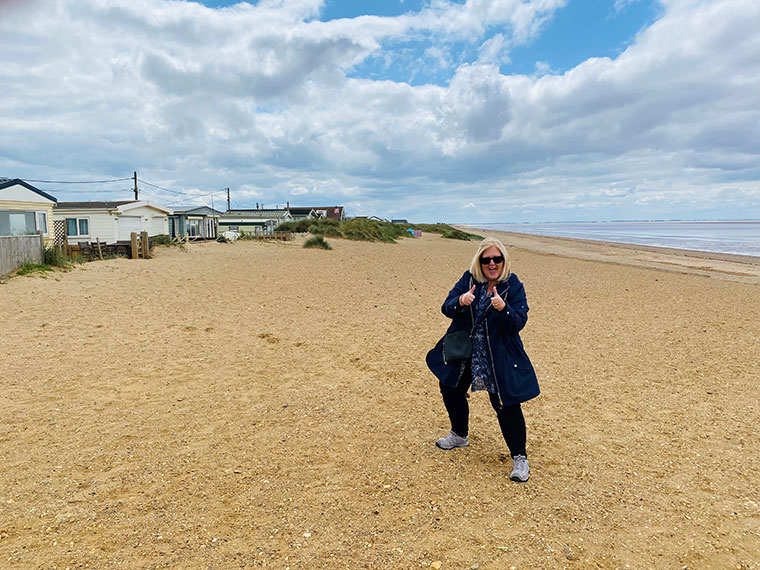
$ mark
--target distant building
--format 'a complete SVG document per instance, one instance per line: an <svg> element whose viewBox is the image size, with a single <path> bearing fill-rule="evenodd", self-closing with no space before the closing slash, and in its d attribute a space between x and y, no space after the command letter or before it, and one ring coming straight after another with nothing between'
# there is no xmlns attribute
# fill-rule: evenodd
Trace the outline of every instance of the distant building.
<svg viewBox="0 0 760 570"><path fill-rule="evenodd" d="M168 235L168 216L172 214L172 210L152 202L139 201L119 201L101 202L97 201L81 202L59 202L53 213L54 222L65 225L65 232L69 243L99 240L108 244L130 239L132 233L147 232L149 236Z"/></svg>
<svg viewBox="0 0 760 570"><path fill-rule="evenodd" d="M219 216L219 232L230 231L240 233L252 233L256 235L272 235L276 227L283 222L293 221L293 217L287 209L238 209L234 210L229 210Z"/></svg>
<svg viewBox="0 0 760 570"><path fill-rule="evenodd" d="M223 213L206 206L182 210L174 210L173 214L169 216L169 234L171 238L179 237L202 238L213 239L218 237L219 220Z"/></svg>
<svg viewBox="0 0 760 570"><path fill-rule="evenodd" d="M316 206L312 208L316 214L315 217L320 218L325 218L334 219L339 221L343 221L346 219L345 212L343 206L339 206L317 207Z"/></svg>
<svg viewBox="0 0 760 570"><path fill-rule="evenodd" d="M320 206L308 207L291 207L288 202L286 209L290 212L295 222L304 219L318 218L317 219L323 218L334 219L338 221L343 221L346 219L344 209L342 206L330 206L324 207Z"/></svg>
<svg viewBox="0 0 760 570"><path fill-rule="evenodd" d="M0 236L34 234L41 230L45 242L52 241L53 237L53 209L57 202L56 198L20 179L0 179Z"/></svg>

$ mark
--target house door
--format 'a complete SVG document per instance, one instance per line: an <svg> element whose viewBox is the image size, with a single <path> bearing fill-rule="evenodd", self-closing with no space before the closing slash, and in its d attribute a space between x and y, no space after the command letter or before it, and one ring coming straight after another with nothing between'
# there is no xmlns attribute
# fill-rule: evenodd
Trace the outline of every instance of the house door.
<svg viewBox="0 0 760 570"><path fill-rule="evenodd" d="M119 240L130 240L132 232L140 233L141 229L141 218L138 216L121 216L119 219Z"/></svg>

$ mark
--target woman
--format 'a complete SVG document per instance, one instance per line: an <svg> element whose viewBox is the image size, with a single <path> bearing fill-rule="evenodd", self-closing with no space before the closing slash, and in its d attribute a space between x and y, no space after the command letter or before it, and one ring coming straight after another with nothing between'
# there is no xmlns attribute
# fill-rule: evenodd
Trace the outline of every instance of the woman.
<svg viewBox="0 0 760 570"><path fill-rule="evenodd" d="M447 450L468 445L469 407L467 401L467 391L488 390L491 404L496 412L501 430L514 463L510 478L515 481L528 481L529 471L526 449L526 429L521 403L536 397L540 391L535 373L519 336L519 331L526 325L528 309L524 288L516 275L511 273L508 253L502 242L489 237L481 242L471 264L470 270L465 272L448 295L442 306L442 313L453 320L446 333L464 330L472 333L472 354L470 358L456 363L447 362L443 350L443 338L428 354L426 360L429 367L440 383L440 389L451 423L451 433L435 441L438 447Z"/></svg>

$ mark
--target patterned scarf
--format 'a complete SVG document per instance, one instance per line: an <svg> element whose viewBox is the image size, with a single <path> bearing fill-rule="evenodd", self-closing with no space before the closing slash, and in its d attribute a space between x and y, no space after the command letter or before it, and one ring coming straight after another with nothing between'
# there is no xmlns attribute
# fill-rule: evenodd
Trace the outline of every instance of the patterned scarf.
<svg viewBox="0 0 760 570"><path fill-rule="evenodd" d="M472 357L471 364L473 381L471 387L471 391L486 390L491 394L497 394L496 380L493 375L493 369L486 335L485 320L486 311L492 310L491 301L487 296L487 284L479 284L476 288L476 298L473 303L475 310L476 322L480 321L474 332L472 340Z"/></svg>

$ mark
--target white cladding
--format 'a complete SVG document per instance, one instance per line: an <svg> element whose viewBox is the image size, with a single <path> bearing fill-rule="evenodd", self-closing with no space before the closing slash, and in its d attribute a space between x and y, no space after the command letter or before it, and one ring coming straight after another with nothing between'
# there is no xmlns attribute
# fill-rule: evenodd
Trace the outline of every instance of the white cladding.
<svg viewBox="0 0 760 570"><path fill-rule="evenodd" d="M132 232L139 233L145 231L151 236L162 234L168 234L168 215L166 209L147 205L129 205L118 208L105 209L101 208L79 209L54 209L54 220L73 218L79 220L86 219L89 231L83 235L69 236L69 243L75 243L81 241L99 241L107 243L112 243L122 240L129 240Z"/></svg>

